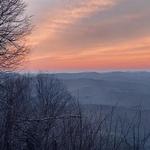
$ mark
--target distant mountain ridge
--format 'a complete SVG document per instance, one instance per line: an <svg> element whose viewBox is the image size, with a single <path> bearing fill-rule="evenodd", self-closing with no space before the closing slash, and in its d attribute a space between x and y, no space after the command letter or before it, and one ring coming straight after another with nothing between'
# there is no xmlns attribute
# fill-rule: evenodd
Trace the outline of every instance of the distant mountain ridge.
<svg viewBox="0 0 150 150"><path fill-rule="evenodd" d="M117 71L119 72L101 72L103 73L95 72L89 72L73 73L59 73L53 74L57 77L63 79L69 79L74 78L72 79L79 78L86 78L95 79L110 78L110 77L113 78L123 77L134 78L135 76L139 78L146 77L146 78L150 78L150 72L143 71L139 72L123 72L119 71L121 72Z"/></svg>
<svg viewBox="0 0 150 150"><path fill-rule="evenodd" d="M85 72L81 73L65 73L55 74L56 77L62 80L67 87L70 92L75 96L79 97L80 102L86 104L99 104L110 105L114 105L117 103L122 106L132 106L141 105L146 108L150 108L150 72L108 72L104 73L90 72Z"/></svg>
<svg viewBox="0 0 150 150"><path fill-rule="evenodd" d="M44 78L45 74L47 78L48 75L50 77L48 78L55 77L61 80L67 88L72 94L74 96L79 99L79 100L82 104L86 104L107 105L117 105L115 104L125 107L132 107L136 106L141 105L146 109L150 109L150 72L106 72L102 73L92 72L85 72L81 73L56 73L58 74L42 73ZM2 72L1 76L3 79L3 76L15 76L18 74L16 73L7 74ZM37 74L32 74L31 72L30 77L34 79Z"/></svg>

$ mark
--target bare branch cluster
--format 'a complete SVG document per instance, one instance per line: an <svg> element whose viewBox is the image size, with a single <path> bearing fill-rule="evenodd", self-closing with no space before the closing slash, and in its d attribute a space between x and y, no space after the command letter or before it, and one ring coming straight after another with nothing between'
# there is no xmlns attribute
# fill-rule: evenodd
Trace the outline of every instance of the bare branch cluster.
<svg viewBox="0 0 150 150"><path fill-rule="evenodd" d="M117 107L106 106L80 105L76 99L70 95L61 81L52 76L44 74L34 75L29 75L7 74L9 75L4 75L3 82L1 80L0 93L0 149L5 150L149 150L150 142L150 121L148 118L150 111L144 111L141 107L134 109L121 109Z"/></svg>
<svg viewBox="0 0 150 150"><path fill-rule="evenodd" d="M31 28L30 27L30 17L26 16L25 13L26 4L21 0L0 0L0 70L3 71L13 69L18 65L19 65L22 60L23 60L24 56L28 53L28 49L26 45L25 44L25 39L26 35L30 33Z"/></svg>

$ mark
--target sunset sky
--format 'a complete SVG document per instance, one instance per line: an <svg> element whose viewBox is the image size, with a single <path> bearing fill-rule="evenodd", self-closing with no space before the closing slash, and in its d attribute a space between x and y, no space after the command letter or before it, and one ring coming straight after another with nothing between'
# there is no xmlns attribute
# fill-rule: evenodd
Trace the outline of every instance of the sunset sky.
<svg viewBox="0 0 150 150"><path fill-rule="evenodd" d="M31 51L24 66L25 69L33 71L54 71L58 72L69 71L89 71L112 70L121 70L150 69L150 0L25 0L28 5L28 13L33 16L33 24L35 25L34 30L28 41L31 48Z"/></svg>

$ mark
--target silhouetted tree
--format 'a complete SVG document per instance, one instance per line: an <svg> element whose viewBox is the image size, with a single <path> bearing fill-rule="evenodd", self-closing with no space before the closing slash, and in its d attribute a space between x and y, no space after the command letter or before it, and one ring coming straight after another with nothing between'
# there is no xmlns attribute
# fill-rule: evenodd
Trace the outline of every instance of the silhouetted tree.
<svg viewBox="0 0 150 150"><path fill-rule="evenodd" d="M89 107L85 105L80 105L70 94L63 85L61 81L52 76L43 74L30 76L30 75L9 74L4 76L2 84L4 87L0 92L0 149L3 150L70 150L139 150L145 150L149 149L150 132L148 126L148 120L146 120L146 124L143 122L144 112L141 107L126 113L118 111L117 107L109 107L106 110L99 106L97 106L98 108Z"/></svg>
<svg viewBox="0 0 150 150"><path fill-rule="evenodd" d="M14 69L23 59L26 54L28 53L28 49L26 45L25 44L25 38L28 33L30 33L31 28L30 23L30 17L26 16L25 14L25 10L26 6L23 0L0 0L0 71L5 71Z"/></svg>
<svg viewBox="0 0 150 150"><path fill-rule="evenodd" d="M5 102L5 110L3 110L4 112L4 118L3 122L4 124L4 128L2 128L3 132L2 138L3 143L1 145L3 150L14 150L18 144L17 140L18 142L19 140L21 144L21 142L19 139L22 133L23 132L19 129L22 128L22 121L24 117L25 119L28 114L28 108L27 104L29 91L28 92L29 81L27 77L21 76L23 77L16 75L13 77L10 76L5 79L5 86L3 102ZM3 103L2 105L4 105Z"/></svg>

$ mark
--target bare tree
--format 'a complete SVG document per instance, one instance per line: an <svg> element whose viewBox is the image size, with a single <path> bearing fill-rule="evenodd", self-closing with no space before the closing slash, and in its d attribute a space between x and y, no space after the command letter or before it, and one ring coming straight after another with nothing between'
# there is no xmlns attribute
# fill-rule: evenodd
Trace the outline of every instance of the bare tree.
<svg viewBox="0 0 150 150"><path fill-rule="evenodd" d="M25 15L25 10L26 6L23 0L0 0L0 71L6 71L10 70L15 69L16 65L17 67L23 59L26 54L28 53L28 49L26 45L25 44L25 38L28 33L30 33L31 29L30 22L30 18L32 17L27 17L29 16Z"/></svg>
<svg viewBox="0 0 150 150"><path fill-rule="evenodd" d="M1 123L2 125L0 129L1 130L0 143L0 149L7 150L11 150L16 149L16 146L18 146L18 139L20 143L23 143L19 139L22 134L22 130L24 130L25 123L24 125L21 118L25 118L28 114L29 111L27 111L29 107L27 104L29 97L29 82L28 78L24 76L20 77L19 75L12 75L12 77L10 76L6 78L4 82L5 84L5 89L3 90L3 94L1 94L1 97L4 99L0 102L3 102L2 106L0 106L4 108L0 110L0 115L2 115L1 119ZM21 127L21 131L20 129Z"/></svg>
<svg viewBox="0 0 150 150"><path fill-rule="evenodd" d="M66 150L137 150L145 150L149 149L150 141L149 121L145 116L149 115L149 110L148 112L139 107L135 109L121 109L117 107L107 107L100 106L80 105L68 92L62 83L57 79L48 75L25 75L13 74L11 73L3 79L3 85L5 85L0 92L0 149L5 150L59 150L57 149Z"/></svg>

